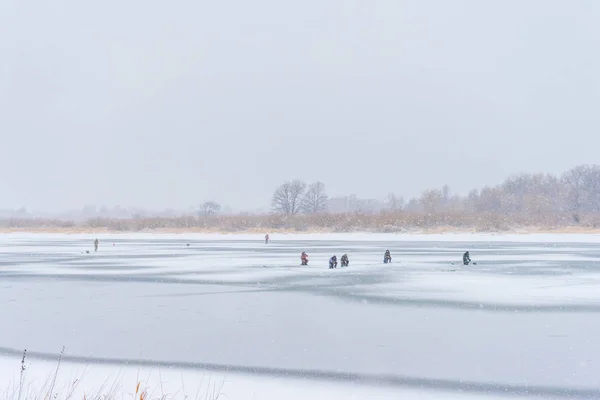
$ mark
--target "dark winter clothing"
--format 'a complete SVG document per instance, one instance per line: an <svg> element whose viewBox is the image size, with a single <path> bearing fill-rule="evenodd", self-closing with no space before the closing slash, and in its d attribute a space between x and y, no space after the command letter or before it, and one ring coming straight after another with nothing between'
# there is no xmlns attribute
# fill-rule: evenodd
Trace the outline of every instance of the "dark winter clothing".
<svg viewBox="0 0 600 400"><path fill-rule="evenodd" d="M329 263L329 267L330 269L337 268L337 263L338 265L337 258L334 254L334 256L330 258Z"/></svg>
<svg viewBox="0 0 600 400"><path fill-rule="evenodd" d="M471 262L470 256L468 251L464 253L463 258L463 265L469 265Z"/></svg>
<svg viewBox="0 0 600 400"><path fill-rule="evenodd" d="M391 255L389 250L386 250L384 257L384 263L391 263L392 260Z"/></svg>
<svg viewBox="0 0 600 400"><path fill-rule="evenodd" d="M341 258L341 267L348 267L349 265L349 260L347 255L345 253Z"/></svg>

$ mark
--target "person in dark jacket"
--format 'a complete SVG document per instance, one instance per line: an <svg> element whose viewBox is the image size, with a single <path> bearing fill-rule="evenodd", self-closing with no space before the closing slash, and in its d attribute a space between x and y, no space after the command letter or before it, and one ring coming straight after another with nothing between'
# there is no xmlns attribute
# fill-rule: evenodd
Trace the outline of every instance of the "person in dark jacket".
<svg viewBox="0 0 600 400"><path fill-rule="evenodd" d="M349 259L347 255L348 254L344 254L341 258L341 267L348 267L349 265Z"/></svg>
<svg viewBox="0 0 600 400"><path fill-rule="evenodd" d="M388 251L387 249L384 255L384 263L391 263L392 259L389 249Z"/></svg>
<svg viewBox="0 0 600 400"><path fill-rule="evenodd" d="M329 259L329 267L330 269L337 268L337 263L338 265L336 254Z"/></svg>
<svg viewBox="0 0 600 400"><path fill-rule="evenodd" d="M464 253L463 258L463 265L469 265L471 262L470 255L468 251Z"/></svg>

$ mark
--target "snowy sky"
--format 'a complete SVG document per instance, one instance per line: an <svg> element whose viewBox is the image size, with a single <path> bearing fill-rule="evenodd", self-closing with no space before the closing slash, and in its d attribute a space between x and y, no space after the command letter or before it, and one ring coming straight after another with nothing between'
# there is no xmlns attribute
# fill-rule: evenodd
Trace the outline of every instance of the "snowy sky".
<svg viewBox="0 0 600 400"><path fill-rule="evenodd" d="M241 210L269 205L273 189L286 178L325 181L330 195L347 194L383 198L389 191L413 197L426 188L448 184L458 192L498 182L513 172L560 172L580 163L600 163L600 3L596 0L469 0L347 0L159 1L1 0L0 9L0 208L24 206L40 210L79 208L85 204L183 208L211 198Z"/></svg>

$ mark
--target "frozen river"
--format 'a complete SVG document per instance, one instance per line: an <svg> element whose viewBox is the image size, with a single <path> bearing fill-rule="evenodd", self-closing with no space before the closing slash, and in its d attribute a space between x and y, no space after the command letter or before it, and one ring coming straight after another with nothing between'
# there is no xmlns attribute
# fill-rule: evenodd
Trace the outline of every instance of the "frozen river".
<svg viewBox="0 0 600 400"><path fill-rule="evenodd" d="M248 377L252 379L283 379L308 385L324 383L381 390L380 398L391 398L405 390L415 399L433 393L432 398L519 396L525 398L600 399L600 240L593 236L470 236L318 235L276 237L266 246L261 236L153 235L102 235L98 253L93 253L93 237L82 235L12 235L0 235L0 357L17 368L23 348L28 350L31 360L53 360L65 345L65 361L74 365L131 366ZM350 257L350 268L328 270L327 261L331 255ZM465 267L459 264L466 249L477 265ZM387 266L381 263L385 249L392 251L393 263ZM299 267L300 252L309 253L310 266Z"/></svg>

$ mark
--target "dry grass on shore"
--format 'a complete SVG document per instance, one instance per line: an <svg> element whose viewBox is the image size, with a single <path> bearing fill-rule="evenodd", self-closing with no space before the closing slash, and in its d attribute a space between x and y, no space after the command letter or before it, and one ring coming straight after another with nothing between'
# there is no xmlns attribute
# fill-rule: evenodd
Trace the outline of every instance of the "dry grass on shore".
<svg viewBox="0 0 600 400"><path fill-rule="evenodd" d="M253 233L257 234L272 233L321 233L362 232L385 233L420 233L424 234L445 233L541 233L545 232L560 233L600 233L600 214L575 215L567 213L557 213L538 215L515 214L505 215L490 213L445 212L439 213L397 212L374 214L332 214L285 216L279 215L235 216L218 216L203 218L190 217L113 219L105 218L98 218L80 222L46 219L10 219L0 220L0 232L65 233L117 233L138 232L161 233Z"/></svg>

